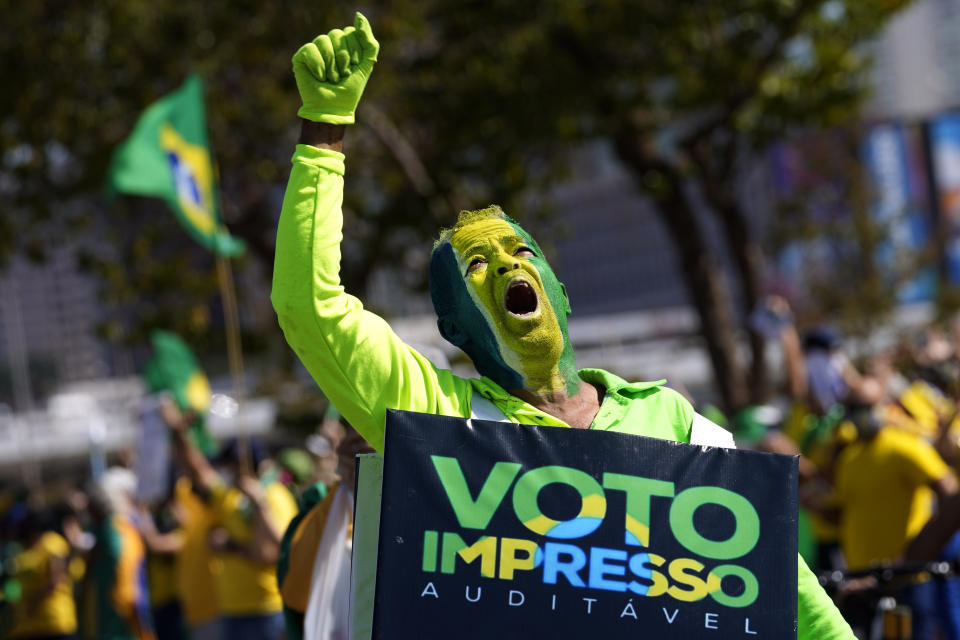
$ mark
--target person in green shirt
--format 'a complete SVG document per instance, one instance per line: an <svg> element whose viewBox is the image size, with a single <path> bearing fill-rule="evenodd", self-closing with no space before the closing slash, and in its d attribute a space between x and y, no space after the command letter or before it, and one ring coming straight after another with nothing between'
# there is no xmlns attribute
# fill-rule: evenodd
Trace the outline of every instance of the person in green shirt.
<svg viewBox="0 0 960 640"><path fill-rule="evenodd" d="M436 366L402 341L383 319L363 309L361 301L345 292L339 278L344 164L343 138L380 51L368 21L358 12L353 26L333 30L302 46L293 57L293 70L303 104L298 113L303 122L278 226L272 301L286 338L328 398L375 449L382 451L385 414L388 408L468 418L472 417L516 423L613 431L715 446L734 446L730 434L695 413L687 401L660 381L631 383L600 369L578 369L565 322L571 308L565 291L534 239L497 206L461 213L455 226L442 232L430 258L430 288L441 334L471 357L481 378L463 378ZM852 632L805 564L798 559L799 638L806 640L853 639Z"/></svg>

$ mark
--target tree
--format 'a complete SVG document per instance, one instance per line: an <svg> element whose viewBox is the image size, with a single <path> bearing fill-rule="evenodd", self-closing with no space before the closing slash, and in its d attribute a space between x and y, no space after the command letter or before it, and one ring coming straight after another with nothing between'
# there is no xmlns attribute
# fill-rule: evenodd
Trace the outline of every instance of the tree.
<svg viewBox="0 0 960 640"><path fill-rule="evenodd" d="M778 215L769 240L771 253L782 258L786 278L781 287L794 299L794 310L801 322L834 324L848 335L868 337L888 321L898 304L914 303L932 293L937 263L942 263L933 242L925 242L924 214L927 209L926 194L912 194L897 178L878 174L878 165L889 168L890 162L877 157L877 145L869 143L872 137L880 135L885 149L901 137L909 155L911 147L918 144L918 133L888 125L876 129L858 124L815 132L784 140L775 153L789 169L778 189ZM924 242L927 246L918 249L916 242Z"/></svg>
<svg viewBox="0 0 960 640"><path fill-rule="evenodd" d="M577 170L569 150L584 140L607 140L671 232L681 270L695 304L723 403L732 410L763 397L765 379L760 336L751 336L752 364L744 365L737 351L742 318L761 296L763 253L748 224L736 186L744 164L770 141L797 127L829 125L854 118L865 91L866 51L860 46L905 2L898 0L741 0L726 3L665 0L559 0L520 4L504 0L452 4L438 0L402 0L365 9L384 48L355 129L350 132L344 265L346 283L359 291L378 268L421 263L438 224L450 224L452 211L494 202L529 216L530 194ZM352 18L348 11L308 2L167 3L109 0L92 6L75 3L6 3L0 45L4 66L0 138L5 154L0 177L7 209L0 225L0 260L15 244L41 256L45 245L71 236L74 228L110 218L97 198L110 153L146 104L177 86L189 70L198 69L207 79L208 112L213 144L220 162L227 224L251 246L251 260L268 276L272 262L272 238L295 131L296 96L288 60L299 44ZM132 303L152 281L158 290L177 291L181 284L170 264L183 248L149 204L132 204L127 218L132 228L108 242L116 251L139 251L110 282L116 300ZM717 220L733 264L739 311L697 216L702 203ZM182 304L209 305L210 291L198 284L191 295L140 302L153 307L152 322L183 316ZM118 254L107 254L115 272Z"/></svg>
<svg viewBox="0 0 960 640"><path fill-rule="evenodd" d="M737 189L743 165L773 139L802 127L831 126L854 118L867 90L862 73L869 62L863 45L903 3L887 1L760 0L725 3L652 1L642 2L551 2L520 6L506 1L450 7L439 4L424 11L426 24L435 27L428 38L414 28L404 39L429 43L403 49L420 52L409 61L403 105L395 106L409 122L433 122L430 135L418 136L427 166L435 167L437 180L451 191L469 175L500 175L486 186L491 195L514 193L527 177L526 168L547 166L558 150L576 140L607 139L648 197L673 238L681 271L695 303L723 405L733 410L764 399L763 337L751 333L752 362L746 367L737 352L741 321L762 295L763 255L759 240L751 231ZM717 220L736 270L731 274L741 295L739 312L697 215L701 202Z"/></svg>
<svg viewBox="0 0 960 640"><path fill-rule="evenodd" d="M109 315L102 328L105 338L126 344L143 344L151 328L163 325L195 340L217 343L217 333L208 331L217 302L213 259L188 239L161 203L141 198L122 198L109 205L102 199L103 182L113 149L127 136L146 105L179 86L189 71L196 70L205 78L208 124L220 170L225 219L233 234L244 238L250 250L243 264L265 305L273 259L273 241L290 155L298 131L294 114L298 105L289 59L301 43L353 15L327 5L305 2L186 3L107 0L99 3L1 3L6 27L0 35L0 53L5 61L0 76L7 90L0 92L0 185L4 202L0 225L0 269L16 252L41 262L52 246L74 246L80 266L100 278ZM353 186L346 203L351 232L344 261L344 278L354 290L362 290L384 255L403 255L403 235L396 230L424 226L416 184L409 182L395 159L378 140L389 137L391 123L383 117L378 127L366 127L355 133ZM266 341L280 344L280 335L271 322Z"/></svg>

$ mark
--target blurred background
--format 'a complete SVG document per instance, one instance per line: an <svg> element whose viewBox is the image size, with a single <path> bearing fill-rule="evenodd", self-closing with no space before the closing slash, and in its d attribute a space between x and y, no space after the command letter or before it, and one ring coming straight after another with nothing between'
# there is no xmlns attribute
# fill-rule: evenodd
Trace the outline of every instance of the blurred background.
<svg viewBox="0 0 960 640"><path fill-rule="evenodd" d="M851 337L864 339L950 317L960 302L960 115L959 3L950 0L829 2L772 0L733 4L646 2L467 3L417 2L365 6L384 50L349 136L343 281L417 344L447 350L434 329L424 284L431 238L461 210L497 202L542 240L573 301L572 335L583 366L602 364L626 377L667 378L706 400L733 411L767 398L778 379L775 354L748 322L750 311L770 292L788 297L801 323L834 322ZM0 428L11 429L12 413L33 423L30 432L55 428L58 394L92 395L106 414L136 391L136 377L148 356L147 335L157 327L177 332L196 349L215 382L226 370L224 324L212 256L190 241L159 199L121 198L108 204L102 194L110 157L147 105L178 87L192 70L204 77L211 145L219 165L224 221L249 249L236 267L249 389L281 403L280 422L296 426L314 390L281 337L269 301L275 227L298 125L290 57L300 44L332 25L350 23L353 7L335 3L214 3L202 6L128 1L9 3L4 7L0 184Z"/></svg>
<svg viewBox="0 0 960 640"><path fill-rule="evenodd" d="M51 501L88 478L99 455L111 465L136 452L152 330L169 329L189 344L220 397L237 396L229 375L224 314L213 256L188 237L161 200L124 196L108 202L102 192L111 156L148 105L180 86L191 71L203 77L211 148L217 160L224 223L248 248L234 265L245 368L243 412L213 412L207 422L215 438L257 434L275 452L318 435L327 403L283 340L269 301L276 224L299 124L290 58L300 44L364 11L383 47L354 126L348 131L343 279L347 288L428 356L469 376L471 363L440 339L426 291L426 265L433 238L460 211L498 203L540 240L572 300L571 334L581 367L602 366L630 379L666 379L721 420L762 404L786 413L799 392L790 389L790 345L782 345L783 327L829 328L828 347L843 344L847 359L862 371L877 354L897 354L903 378L939 339L952 362L960 288L960 0L829 0L464 2L396 0L380 4L249 1L190 3L131 0L2 2L0 9L0 342L0 482L8 492Z"/></svg>

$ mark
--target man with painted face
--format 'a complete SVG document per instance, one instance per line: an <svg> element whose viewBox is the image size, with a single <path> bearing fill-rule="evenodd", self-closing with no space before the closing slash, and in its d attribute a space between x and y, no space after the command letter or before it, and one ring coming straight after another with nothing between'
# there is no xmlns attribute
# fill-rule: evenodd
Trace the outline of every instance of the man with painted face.
<svg viewBox="0 0 960 640"><path fill-rule="evenodd" d="M322 35L301 47L293 57L294 74L303 104L297 114L304 119L279 222L272 300L286 338L324 392L372 446L382 452L385 411L390 408L467 418L472 417L518 423L615 431L684 442L733 446L729 434L697 415L685 399L659 382L630 383L601 369L577 369L565 324L570 308L564 287L556 278L535 241L497 207L462 213L453 228L443 231L430 257L430 288L441 334L468 354L482 377L466 379L438 367L402 341L380 317L365 311L359 299L345 293L339 279L344 157L342 151L345 126L354 123L354 112L380 49L367 20L358 13L353 26ZM799 637L806 640L853 639L853 634L805 564L800 560L798 589Z"/></svg>

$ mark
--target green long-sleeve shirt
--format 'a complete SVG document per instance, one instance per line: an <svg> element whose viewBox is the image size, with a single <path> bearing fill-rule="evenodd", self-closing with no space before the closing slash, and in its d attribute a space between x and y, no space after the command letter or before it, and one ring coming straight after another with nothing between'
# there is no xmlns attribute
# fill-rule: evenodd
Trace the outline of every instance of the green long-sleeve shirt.
<svg viewBox="0 0 960 640"><path fill-rule="evenodd" d="M373 447L382 452L386 408L469 418L477 397L492 403L510 422L566 427L564 422L509 394L489 378L467 379L435 366L423 356L403 342L382 318L364 310L360 300L344 292L339 280L344 162L343 153L297 145L278 230L272 301L286 338L328 398ZM602 405L590 428L689 442L695 414L686 399L658 382L630 383L599 369L582 369L581 378L607 389ZM800 640L849 640L855 636L802 560L798 559L798 592L799 636Z"/></svg>

